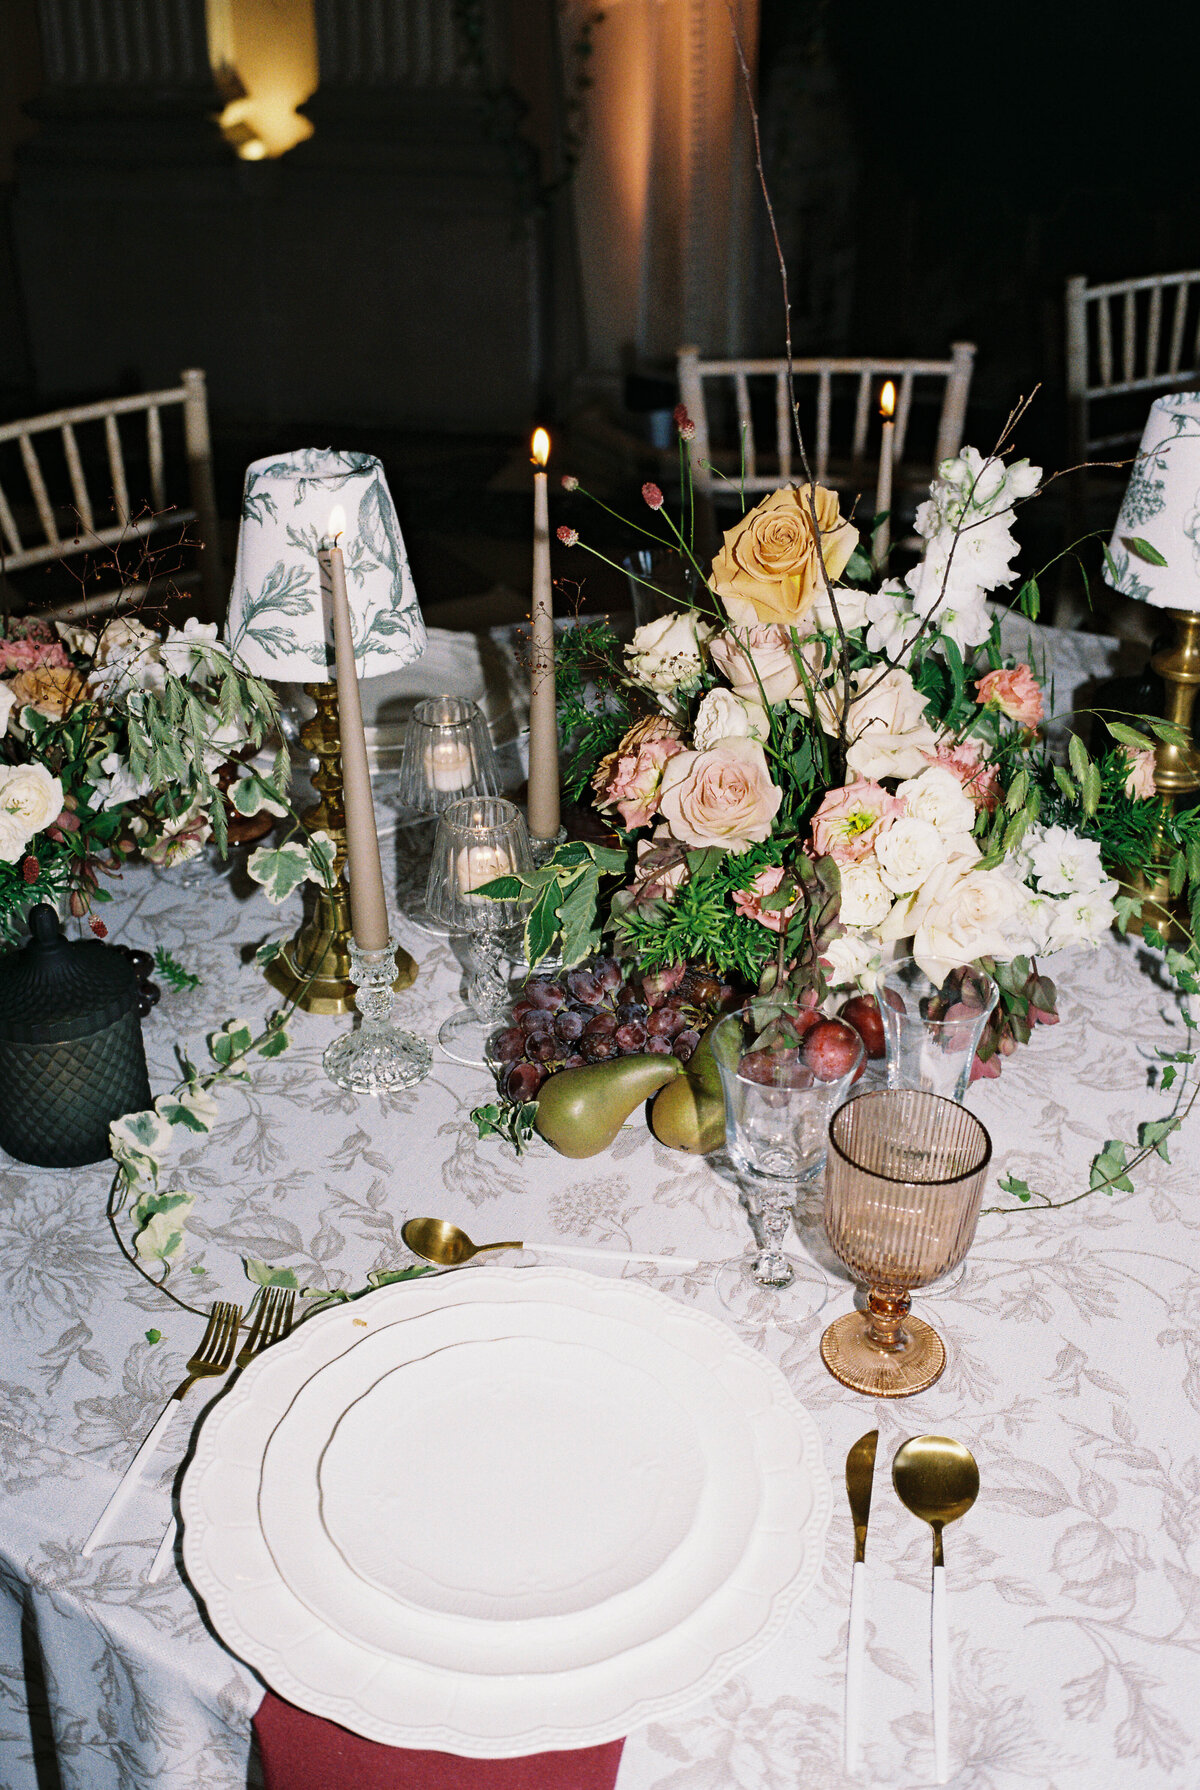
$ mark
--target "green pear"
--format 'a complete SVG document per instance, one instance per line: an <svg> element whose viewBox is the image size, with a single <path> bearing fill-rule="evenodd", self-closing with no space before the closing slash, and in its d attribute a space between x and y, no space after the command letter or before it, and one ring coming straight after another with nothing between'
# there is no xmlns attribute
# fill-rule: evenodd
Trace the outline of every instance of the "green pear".
<svg viewBox="0 0 1200 1790"><path fill-rule="evenodd" d="M705 1033L684 1072L661 1089L651 1109L651 1127L656 1137L667 1146L698 1154L707 1154L723 1145L725 1137L725 1104L720 1074L712 1049L712 1030L711 1026Z"/></svg>
<svg viewBox="0 0 1200 1790"><path fill-rule="evenodd" d="M600 1153L615 1140L622 1126L636 1107L681 1073L682 1065L671 1055L639 1054L560 1071L547 1079L540 1091L535 1125L540 1134L559 1152L571 1158L585 1158Z"/></svg>

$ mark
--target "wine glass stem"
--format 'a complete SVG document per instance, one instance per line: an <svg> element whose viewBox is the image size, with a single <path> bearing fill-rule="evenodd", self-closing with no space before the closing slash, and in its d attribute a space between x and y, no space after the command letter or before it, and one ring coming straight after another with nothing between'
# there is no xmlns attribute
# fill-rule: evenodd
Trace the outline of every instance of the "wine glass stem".
<svg viewBox="0 0 1200 1790"><path fill-rule="evenodd" d="M904 1346L901 1336L901 1325L910 1308L911 1303L910 1296L906 1293L893 1296L871 1289L868 1299L869 1319L867 1329L867 1336L873 1345L886 1351L894 1353Z"/></svg>
<svg viewBox="0 0 1200 1790"><path fill-rule="evenodd" d="M469 990L469 1004L479 1019L486 1022L500 1017L508 1003L508 989L499 969L502 953L501 941L497 933L490 931L472 934L470 950L471 979Z"/></svg>
<svg viewBox="0 0 1200 1790"><path fill-rule="evenodd" d="M790 1192L786 1189L761 1194L761 1226L763 1245L753 1267L754 1278L765 1285L784 1285L791 1281L794 1272L784 1252L783 1243L792 1217Z"/></svg>

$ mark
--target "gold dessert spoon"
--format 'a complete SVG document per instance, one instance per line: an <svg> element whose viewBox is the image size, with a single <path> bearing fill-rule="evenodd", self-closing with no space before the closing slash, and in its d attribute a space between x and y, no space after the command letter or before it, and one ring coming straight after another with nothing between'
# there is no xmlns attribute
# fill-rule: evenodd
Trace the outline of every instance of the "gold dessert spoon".
<svg viewBox="0 0 1200 1790"><path fill-rule="evenodd" d="M441 1267L458 1267L482 1252L501 1249L522 1249L571 1257L598 1258L633 1263L664 1265L679 1272L695 1270L701 1265L694 1259L665 1255L638 1254L625 1251L612 1251L560 1244L507 1241L476 1245L463 1229L447 1221L426 1216L406 1220L401 1230L402 1239L413 1253Z"/></svg>

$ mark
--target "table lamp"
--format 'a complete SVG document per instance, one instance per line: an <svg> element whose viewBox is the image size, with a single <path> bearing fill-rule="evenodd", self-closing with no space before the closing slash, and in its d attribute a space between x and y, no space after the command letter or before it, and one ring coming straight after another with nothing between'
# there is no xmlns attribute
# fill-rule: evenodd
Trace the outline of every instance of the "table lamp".
<svg viewBox="0 0 1200 1790"><path fill-rule="evenodd" d="M304 449L255 461L247 468L226 636L229 645L249 671L271 681L301 683L316 705L316 715L301 728L300 743L317 760L312 779L319 800L301 816L309 831L324 829L336 843L334 890L308 884L302 927L265 969L267 981L289 1000L297 996L304 1010L325 1014L344 1014L355 1005L349 951L351 928L345 867L346 847L335 658L328 590L323 593L318 551L328 547L328 519L335 504L346 513L341 537L358 677L380 675L417 660L425 646L425 632L396 513L379 460L365 453ZM397 991L415 980L416 964L407 952L397 949Z"/></svg>
<svg viewBox="0 0 1200 1790"><path fill-rule="evenodd" d="M1153 653L1150 662L1165 684L1164 717L1186 733L1187 744L1157 743L1155 758L1155 782L1158 793L1171 806L1200 787L1200 759L1193 743L1192 713L1200 675L1200 393L1186 392L1160 397L1153 402L1110 544L1105 578L1119 593L1162 609L1174 625L1174 638L1168 646ZM1149 873L1128 886L1143 899L1142 925L1154 925L1167 939L1182 936L1173 915L1166 871Z"/></svg>

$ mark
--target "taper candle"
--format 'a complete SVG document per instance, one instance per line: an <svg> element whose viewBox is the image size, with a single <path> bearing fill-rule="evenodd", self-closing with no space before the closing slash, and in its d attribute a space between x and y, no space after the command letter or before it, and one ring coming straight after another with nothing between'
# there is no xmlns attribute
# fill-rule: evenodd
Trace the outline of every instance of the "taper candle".
<svg viewBox="0 0 1200 1790"><path fill-rule="evenodd" d="M528 830L537 840L555 840L560 827L560 806L554 641L546 463L549 457L550 440L546 430L538 428L532 439L532 459L536 469L534 477L534 517L528 806Z"/></svg>
<svg viewBox="0 0 1200 1790"><path fill-rule="evenodd" d="M358 947L366 952L386 949L389 939L389 923L373 804L342 550L335 543L345 527L345 515L340 505L331 512L328 528L335 545L321 554L330 582L336 663L343 791L352 931Z"/></svg>
<svg viewBox="0 0 1200 1790"><path fill-rule="evenodd" d="M875 504L876 514L888 513L874 531L872 549L872 565L878 571L886 566L890 545L890 513L892 505L894 418L896 395L894 383L889 379L883 386L880 399L880 412L882 419L881 445Z"/></svg>

